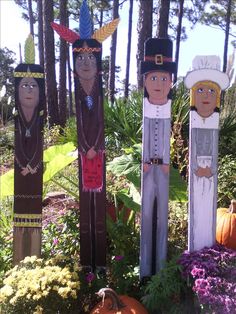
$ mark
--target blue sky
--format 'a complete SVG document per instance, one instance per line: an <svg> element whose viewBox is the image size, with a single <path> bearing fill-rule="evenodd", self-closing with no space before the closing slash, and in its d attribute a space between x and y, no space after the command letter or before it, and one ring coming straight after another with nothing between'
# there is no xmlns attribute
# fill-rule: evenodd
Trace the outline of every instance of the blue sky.
<svg viewBox="0 0 236 314"><path fill-rule="evenodd" d="M187 42L181 42L179 68L179 76L184 76L188 70L190 70L193 58L197 55L207 55L214 54L220 56L222 61L223 58L224 33L220 30L214 29L210 27L198 25L194 30L190 30L187 32L188 36ZM16 56L19 62L19 42L23 48L24 47L24 43L29 33L29 25L21 17L21 9L15 4L13 0L0 0L0 44L1 48L6 47L16 52ZM127 2L123 7L122 11L120 13L121 21L118 27L118 45L116 63L121 66L122 70L120 75L120 79L123 79L125 75L126 53L127 45L127 30L129 6ZM130 80L132 84L136 84L136 57L137 37L136 24L137 14L134 14L133 23L133 36L131 57ZM110 41L108 38L103 44L103 55L109 55ZM233 53L233 48L229 44L229 53Z"/></svg>

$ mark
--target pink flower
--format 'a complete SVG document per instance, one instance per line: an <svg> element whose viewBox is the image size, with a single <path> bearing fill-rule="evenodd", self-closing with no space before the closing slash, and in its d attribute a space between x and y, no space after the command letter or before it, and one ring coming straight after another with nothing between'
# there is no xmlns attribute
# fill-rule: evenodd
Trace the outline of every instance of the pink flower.
<svg viewBox="0 0 236 314"><path fill-rule="evenodd" d="M57 238L54 238L53 241L53 245L56 246L58 245L59 241Z"/></svg>
<svg viewBox="0 0 236 314"><path fill-rule="evenodd" d="M94 273L91 272L87 274L86 279L87 282L90 283L94 280L95 280L96 277Z"/></svg>

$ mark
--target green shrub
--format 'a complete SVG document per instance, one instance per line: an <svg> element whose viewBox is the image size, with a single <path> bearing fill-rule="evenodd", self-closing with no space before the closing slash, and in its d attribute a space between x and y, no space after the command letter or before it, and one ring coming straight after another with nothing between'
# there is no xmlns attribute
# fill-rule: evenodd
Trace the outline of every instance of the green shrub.
<svg viewBox="0 0 236 314"><path fill-rule="evenodd" d="M236 157L233 155L227 155L219 159L218 176L218 207L224 207L228 208L232 199L236 199Z"/></svg>

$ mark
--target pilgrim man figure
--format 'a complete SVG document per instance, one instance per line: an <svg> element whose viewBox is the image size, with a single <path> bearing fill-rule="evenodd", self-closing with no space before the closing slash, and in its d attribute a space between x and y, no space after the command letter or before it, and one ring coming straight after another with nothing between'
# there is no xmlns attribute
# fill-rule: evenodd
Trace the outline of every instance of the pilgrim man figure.
<svg viewBox="0 0 236 314"><path fill-rule="evenodd" d="M101 68L101 57L102 47L101 43L114 32L118 24L119 19L114 20L92 34L92 23L87 2L84 0L81 7L80 14L80 20L79 35L61 25L52 23L52 27L65 39L73 44L74 75L75 85L75 96L77 123L78 139L79 165L80 216L80 262L86 271L104 271L106 264L106 203L105 158L104 127L104 122Z"/></svg>
<svg viewBox="0 0 236 314"><path fill-rule="evenodd" d="M145 43L145 57L143 62L141 62L141 73L144 77L143 123L142 158L142 185L141 230L140 261L140 278L149 277L159 271L163 266L165 262L167 253L168 219L169 174L170 154L171 102L170 95L172 80L172 75L176 69L176 65L172 60L172 42L168 39L150 38Z"/></svg>
<svg viewBox="0 0 236 314"><path fill-rule="evenodd" d="M41 253L41 233L42 211L42 187L43 165L43 133L45 100L44 77L44 72L41 66L34 64L34 45L32 36L29 36L26 42L25 51L25 63L19 64L14 71L15 82L15 136L14 177L14 214L13 221L14 225L13 240L13 263L16 264L27 256L35 255L39 257Z"/></svg>
<svg viewBox="0 0 236 314"><path fill-rule="evenodd" d="M190 102L191 107L190 114L190 121L189 162L189 214L188 247L189 251L195 251L203 248L212 246L215 242L216 228L217 188L217 170L218 148L219 120L219 116L220 98L221 90L225 90L229 85L229 79L227 74L220 71L220 58L216 56L196 56L193 61L192 67L192 71L188 72L184 81L186 87L190 89Z"/></svg>

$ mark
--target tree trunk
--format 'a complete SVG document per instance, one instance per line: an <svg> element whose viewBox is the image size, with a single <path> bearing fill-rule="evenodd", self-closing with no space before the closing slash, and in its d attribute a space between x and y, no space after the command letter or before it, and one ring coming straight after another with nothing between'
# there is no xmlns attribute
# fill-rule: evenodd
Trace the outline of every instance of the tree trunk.
<svg viewBox="0 0 236 314"><path fill-rule="evenodd" d="M226 72L227 65L228 49L229 34L230 28L231 10L231 8L232 0L228 0L228 5L227 10L226 21L225 38L224 48L223 65L223 72Z"/></svg>
<svg viewBox="0 0 236 314"><path fill-rule="evenodd" d="M42 0L38 0L37 2L38 20L38 42L39 58L39 62L42 67L44 67L44 47L43 30L43 11Z"/></svg>
<svg viewBox="0 0 236 314"><path fill-rule="evenodd" d="M160 38L167 38L168 36L168 32L169 14L170 4L170 0L161 0L161 2L159 14L159 19L157 31L157 37Z"/></svg>
<svg viewBox="0 0 236 314"><path fill-rule="evenodd" d="M143 87L143 78L139 73L140 62L144 60L144 42L150 37L152 37L152 20L153 4L153 0L140 0L139 3L139 14L137 27L138 37L138 44L136 57L137 63L137 77L138 89L142 89Z"/></svg>
<svg viewBox="0 0 236 314"><path fill-rule="evenodd" d="M59 104L60 120L60 124L63 128L64 127L66 123L67 113L67 100L66 79L66 70L67 50L67 45L66 41L62 38L60 36L60 58L59 79ZM66 26L67 22L67 0L60 0L59 4L60 6L60 24Z"/></svg>
<svg viewBox="0 0 236 314"><path fill-rule="evenodd" d="M53 20L53 0L43 0L43 8L44 28L44 32L45 62L46 86L46 96L48 111L48 115L49 127L55 125L59 125L59 118L58 101L56 81L55 66L55 60L54 33L52 28L50 24Z"/></svg>
<svg viewBox="0 0 236 314"><path fill-rule="evenodd" d="M128 33L128 38L127 53L126 70L125 87L125 98L128 98L129 90L129 81L130 63L131 48L132 32L132 25L133 7L133 0L130 0L129 18Z"/></svg>
<svg viewBox="0 0 236 314"><path fill-rule="evenodd" d="M177 29L176 46L175 58L176 66L176 73L174 75L174 83L176 83L178 75L178 68L179 56L180 46L181 36L182 22L183 16L184 0L180 0L179 3L178 22Z"/></svg>
<svg viewBox="0 0 236 314"><path fill-rule="evenodd" d="M34 20L32 6L32 0L28 0L28 9L29 17L30 29L30 33L34 38Z"/></svg>
<svg viewBox="0 0 236 314"><path fill-rule="evenodd" d="M115 70L116 56L117 36L117 31L116 29L112 36L111 43L110 52L110 56L109 75L109 100L112 102L110 103L114 103L115 87ZM114 0L113 3L113 19L115 19L119 17L119 0Z"/></svg>

